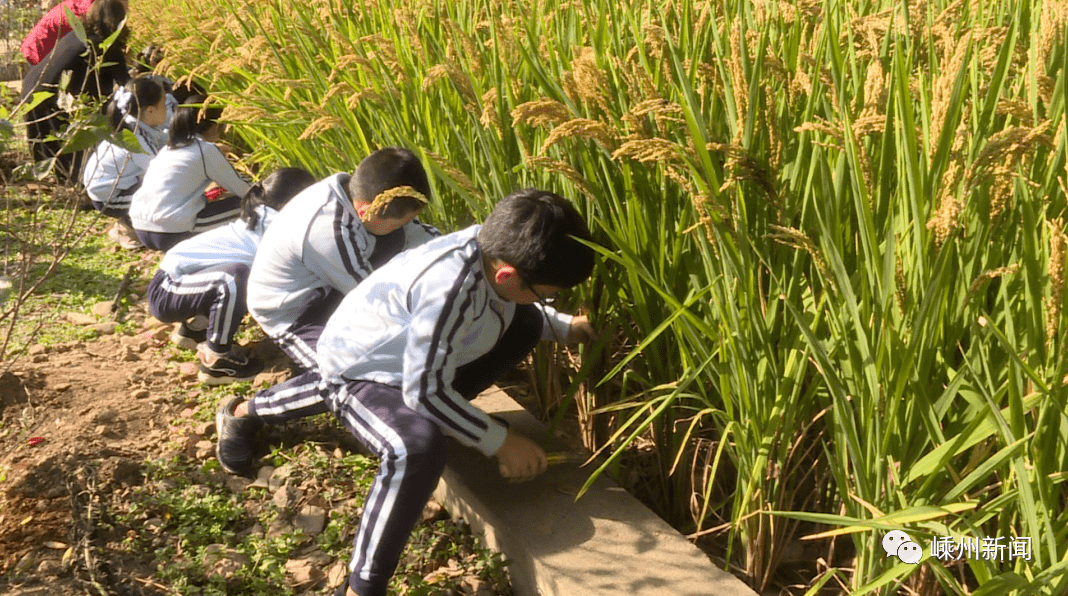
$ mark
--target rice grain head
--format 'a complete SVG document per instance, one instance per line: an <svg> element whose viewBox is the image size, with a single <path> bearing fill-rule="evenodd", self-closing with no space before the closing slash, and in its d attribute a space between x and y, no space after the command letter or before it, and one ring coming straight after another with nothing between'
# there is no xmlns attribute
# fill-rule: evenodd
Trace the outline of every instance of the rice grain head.
<svg viewBox="0 0 1068 596"><path fill-rule="evenodd" d="M665 30L662 26L655 24L647 24L642 27L643 37L643 46L650 57L659 58L663 55L663 49L666 43L666 38L667 34Z"/></svg>
<svg viewBox="0 0 1068 596"><path fill-rule="evenodd" d="M339 118L331 116L321 116L310 123L296 140L301 141L318 136L327 130L340 126L342 122Z"/></svg>
<svg viewBox="0 0 1068 596"><path fill-rule="evenodd" d="M797 228L781 226L772 224L768 226L773 232L767 235L771 239L787 246L807 252L811 257L823 281L833 290L837 292L836 284L822 252L806 234Z"/></svg>
<svg viewBox="0 0 1068 596"><path fill-rule="evenodd" d="M662 138L651 138L647 139L639 139L626 141L612 153L612 159L630 158L640 163L661 162L678 162L685 163L685 150L676 143Z"/></svg>
<svg viewBox="0 0 1068 596"><path fill-rule="evenodd" d="M427 151L426 155L438 168L464 192L480 201L484 199L483 195L476 184L474 184L468 176L449 161L439 154Z"/></svg>
<svg viewBox="0 0 1068 596"><path fill-rule="evenodd" d="M561 175L577 187L582 194L587 195L591 194L588 182L578 171L569 164L563 161L543 156L527 156L525 160L526 166L531 169L542 170L555 174Z"/></svg>
<svg viewBox="0 0 1068 596"><path fill-rule="evenodd" d="M1018 272L1020 268L1018 262L1010 265L990 270L983 271L980 275L975 278L968 288L967 293L969 297L976 293L987 281L1008 275L1014 274Z"/></svg>
<svg viewBox="0 0 1068 596"><path fill-rule="evenodd" d="M1049 296L1046 306L1046 333L1047 345L1050 349L1054 346L1059 325L1063 302L1065 249L1068 238L1064 231L1064 222L1060 217L1046 223L1049 230L1049 260L1048 265L1049 287Z"/></svg>
<svg viewBox="0 0 1068 596"><path fill-rule="evenodd" d="M365 102L377 105L381 105L383 101L383 97L374 89L368 88L363 90L353 93L346 99L345 105L350 111Z"/></svg>
<svg viewBox="0 0 1068 596"><path fill-rule="evenodd" d="M932 85L931 116L930 128L931 139L930 146L931 154L929 158L933 159L934 152L937 148L937 141L941 136L952 97L954 85L957 75L961 68L972 42L972 36L970 32L968 35L962 35L958 40L949 59L944 64ZM963 113L968 114L967 109Z"/></svg>
<svg viewBox="0 0 1068 596"><path fill-rule="evenodd" d="M276 119L273 115L265 109L255 106L245 105L241 106L230 103L225 106L220 121L234 123L252 123L260 121L270 121Z"/></svg>
<svg viewBox="0 0 1068 596"><path fill-rule="evenodd" d="M866 75L864 87L864 106L861 112L860 118L868 117L885 113L885 105L888 97L887 76L884 72L880 61L876 59L869 64Z"/></svg>
<svg viewBox="0 0 1068 596"><path fill-rule="evenodd" d="M998 101L996 108L996 113L1000 115L1009 116L1017 120L1022 126L1029 127L1033 126L1034 120L1033 111L1028 101L1019 98L1015 99L1006 98Z"/></svg>
<svg viewBox="0 0 1068 596"><path fill-rule="evenodd" d="M571 115L569 109L562 103L549 99L542 99L523 103L513 108L511 114L513 127L521 124L543 128L549 128L560 124L570 119Z"/></svg>
<svg viewBox="0 0 1068 596"><path fill-rule="evenodd" d="M603 123L595 120L580 118L576 118L565 122L553 128L541 149L542 154L563 139L576 138L583 140L591 140L597 143L607 150L612 151L615 145L615 133Z"/></svg>
<svg viewBox="0 0 1068 596"><path fill-rule="evenodd" d="M500 119L497 111L498 91L496 87L494 87L482 95L481 100L482 111L479 120L483 127L494 129L501 136L502 130Z"/></svg>
<svg viewBox="0 0 1068 596"><path fill-rule="evenodd" d="M926 228L934 232L936 244L941 247L946 240L958 226L960 215L962 208L961 204L953 194L947 193L943 195L941 203L939 207L932 215L926 225Z"/></svg>
<svg viewBox="0 0 1068 596"><path fill-rule="evenodd" d="M743 65L742 54L743 45L740 22L736 22L731 30L730 39L730 49L731 57L728 63L728 70L731 80L731 86L736 112L736 121L732 143L739 144L745 129L745 121L748 109L748 84Z"/></svg>
<svg viewBox="0 0 1068 596"><path fill-rule="evenodd" d="M592 47L581 47L576 49L576 57L572 63L574 82L577 96L587 105L595 104L606 114L611 113L607 101L608 87L608 81L607 77L597 64L596 53Z"/></svg>
<svg viewBox="0 0 1068 596"><path fill-rule="evenodd" d="M1044 59L1044 65L1049 65L1053 59L1056 46L1063 38L1065 25L1068 25L1068 0L1047 0L1042 4L1043 8L1040 17L1039 49Z"/></svg>

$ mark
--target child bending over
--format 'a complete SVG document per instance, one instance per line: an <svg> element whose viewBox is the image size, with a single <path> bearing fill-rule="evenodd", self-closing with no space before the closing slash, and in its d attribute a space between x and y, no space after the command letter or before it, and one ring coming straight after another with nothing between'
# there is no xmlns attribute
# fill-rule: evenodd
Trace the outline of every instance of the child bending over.
<svg viewBox="0 0 1068 596"><path fill-rule="evenodd" d="M407 149L387 148L375 152L363 160L352 175L341 173L326 178L296 197L283 211L278 223L265 234L250 273L248 297L249 311L265 331L302 371L316 370L316 345L323 326L342 298L375 269L405 249L417 246L438 235L437 230L415 220L431 194L426 174L417 157Z"/></svg>
<svg viewBox="0 0 1068 596"><path fill-rule="evenodd" d="M94 207L104 214L118 220L107 234L124 248L131 249L141 246L132 227L129 215L131 197L139 187L150 162L166 142L167 109L165 89L156 80L146 77L137 77L115 91L107 107L107 117L111 128L117 135L129 130L133 133L140 150L131 150L110 139L103 139L86 160L82 176L82 181Z"/></svg>
<svg viewBox="0 0 1068 596"><path fill-rule="evenodd" d="M446 465L449 436L496 459L503 474L514 482L528 480L547 470L546 454L538 444L516 433L468 402L524 359L540 338L572 342L592 340L595 335L586 318L563 315L543 304L558 292L586 281L593 269L593 251L575 239L590 239L586 225L572 204L554 194L529 188L503 198L483 224L447 235L404 253L377 270L347 295L327 323L319 341L318 354L326 405L359 440L381 458L379 472L365 502L347 580L337 591L338 596L383 596L410 533ZM221 402L217 415L218 457L228 470L251 465L251 443L260 425L286 420L286 414L263 414L271 409L258 398L246 404L235 396Z"/></svg>
<svg viewBox="0 0 1068 596"><path fill-rule="evenodd" d="M198 377L205 384L212 385L251 380L263 369L263 362L247 356L235 347L233 338L247 310L245 297L250 267L264 232L278 217L277 213L292 197L315 182L311 173L299 168L281 168L251 187L242 201L240 220L203 233L181 242L168 251L148 288L148 297L151 314L162 322L182 322L176 333L179 341L186 339L191 344L202 342L197 348L200 363ZM207 315L208 329L198 332L190 328L185 321L199 315Z"/></svg>
<svg viewBox="0 0 1068 596"><path fill-rule="evenodd" d="M221 114L221 108L204 108L204 96L193 95L176 109L171 122L169 142L150 163L141 186L132 197L129 213L139 240L149 248L166 251L178 243L196 234L233 221L239 215L241 198L248 192L249 184L239 176L218 147L214 143L220 139L225 126L217 121ZM209 203L205 192L213 181L232 195Z"/></svg>

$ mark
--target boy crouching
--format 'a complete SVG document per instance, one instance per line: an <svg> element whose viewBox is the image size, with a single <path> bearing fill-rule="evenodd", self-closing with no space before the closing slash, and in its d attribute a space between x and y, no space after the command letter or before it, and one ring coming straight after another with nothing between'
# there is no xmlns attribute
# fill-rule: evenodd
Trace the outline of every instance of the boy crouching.
<svg viewBox="0 0 1068 596"><path fill-rule="evenodd" d="M336 593L340 596L383 596L407 541L446 465L449 436L496 459L503 474L512 481L528 481L547 470L546 453L534 441L517 434L470 403L475 396L521 362L541 338L571 342L590 341L595 335L586 318L561 314L546 305L560 290L578 285L590 276L594 262L593 250L576 240L591 238L585 222L571 203L552 193L528 188L505 197L482 224L434 240L401 254L373 273L346 296L325 326L317 350L327 406L356 437L381 458L379 471L367 496L354 546L349 577ZM219 454L246 450L251 437L237 431L244 419L226 415L220 422ZM223 446L223 437L240 444L236 450Z"/></svg>

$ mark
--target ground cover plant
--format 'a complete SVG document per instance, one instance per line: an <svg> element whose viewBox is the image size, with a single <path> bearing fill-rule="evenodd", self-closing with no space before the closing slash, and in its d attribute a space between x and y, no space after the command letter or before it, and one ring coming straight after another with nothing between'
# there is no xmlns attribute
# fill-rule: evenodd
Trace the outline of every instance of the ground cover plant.
<svg viewBox="0 0 1068 596"><path fill-rule="evenodd" d="M652 445L640 488L662 514L696 539L718 546L719 561L761 589L790 566L801 536L808 567L793 590L936 594L1062 594L1068 585L1064 478L1068 462L1064 344L1066 5L1063 1L727 2L544 2L533 0L380 3L315 0L297 6L272 0L248 4L176 0L167 14L137 19L138 31L167 48L164 71L204 83L251 148L251 163L304 166L320 174L347 169L376 147L398 143L420 151L433 172L434 197L429 220L447 231L481 219L495 199L520 186L545 186L579 201L602 252L596 282L564 299L571 306L582 305L607 332L602 343L579 354L542 354L536 367L547 412L578 411L589 447L608 449L611 472L640 445ZM932 555L929 546L940 539L1029 540L1028 556ZM884 553L882 538L901 529L925 547L922 562L908 563Z"/></svg>
<svg viewBox="0 0 1068 596"><path fill-rule="evenodd" d="M149 318L142 295L160 257L159 253L122 251L105 236L110 222L63 199L78 193L43 182L6 179L0 233L15 288L24 287L25 295L13 293L4 307L6 348L0 382L0 592L14 596L94 594L164 595L322 594L343 578L363 498L375 468L342 428L323 417L273 431L264 439L272 447L255 485L222 472L212 453L215 404L229 392L247 393L255 389L247 383L209 390L198 384L193 356L170 345L169 328ZM510 594L501 555L487 551L465 527L432 506L417 531L392 588L395 594ZM255 347L271 365L260 385L272 383L288 374L284 360L261 343ZM254 343L263 337L251 330L240 333L241 341ZM7 153L3 160L18 163L20 156Z"/></svg>
<svg viewBox="0 0 1068 596"><path fill-rule="evenodd" d="M162 595L317 594L331 591L347 573L346 561L374 466L342 428L322 417L275 430L264 438L274 447L254 484L223 473L213 456L214 411L219 400L229 392L248 393L255 389L247 383L208 390L198 384L194 356L169 345L170 328L149 317L143 295L162 255L149 251L124 252L105 236L110 220L80 206L85 196L81 189L54 185L46 171L31 167L20 134L20 120L1 120L10 134L0 139L0 444L0 592L14 596L94 594ZM431 503L400 565L391 594L511 594L502 555L486 550L467 528ZM288 375L286 359L251 324L237 336L271 364L256 385L277 383ZM20 113L16 98L2 96L0 117ZM100 128L92 116L76 123L77 130Z"/></svg>

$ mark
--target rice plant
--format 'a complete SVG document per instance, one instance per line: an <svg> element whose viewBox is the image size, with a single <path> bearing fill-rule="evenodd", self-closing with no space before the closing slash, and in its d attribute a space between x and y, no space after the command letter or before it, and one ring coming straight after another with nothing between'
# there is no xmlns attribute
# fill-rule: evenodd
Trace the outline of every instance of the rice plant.
<svg viewBox="0 0 1068 596"><path fill-rule="evenodd" d="M265 166L300 165L320 174L350 169L373 148L396 144L419 150L433 176L432 222L447 231L481 220L499 197L521 186L543 186L575 199L591 222L601 258L594 282L569 296L605 330L603 342L573 356L578 366L553 377L587 424L586 440L609 457L597 471L618 473L636 445L656 445L641 489L678 528L718 547L719 560L759 590L777 583L801 537L820 549L796 593L836 588L850 593L969 594L1062 594L1068 588L1064 478L1068 463L1064 343L1065 167L1065 48L1068 2L1036 2L642 1L467 0L451 3L314 0L295 6L275 0L247 4L176 0L169 15L138 16L137 26L168 49L165 71L206 84L250 149L247 160ZM933 557L929 545L948 539L1030 539L1029 556L992 556ZM887 556L881 540L890 530L904 530L926 550L918 565Z"/></svg>

